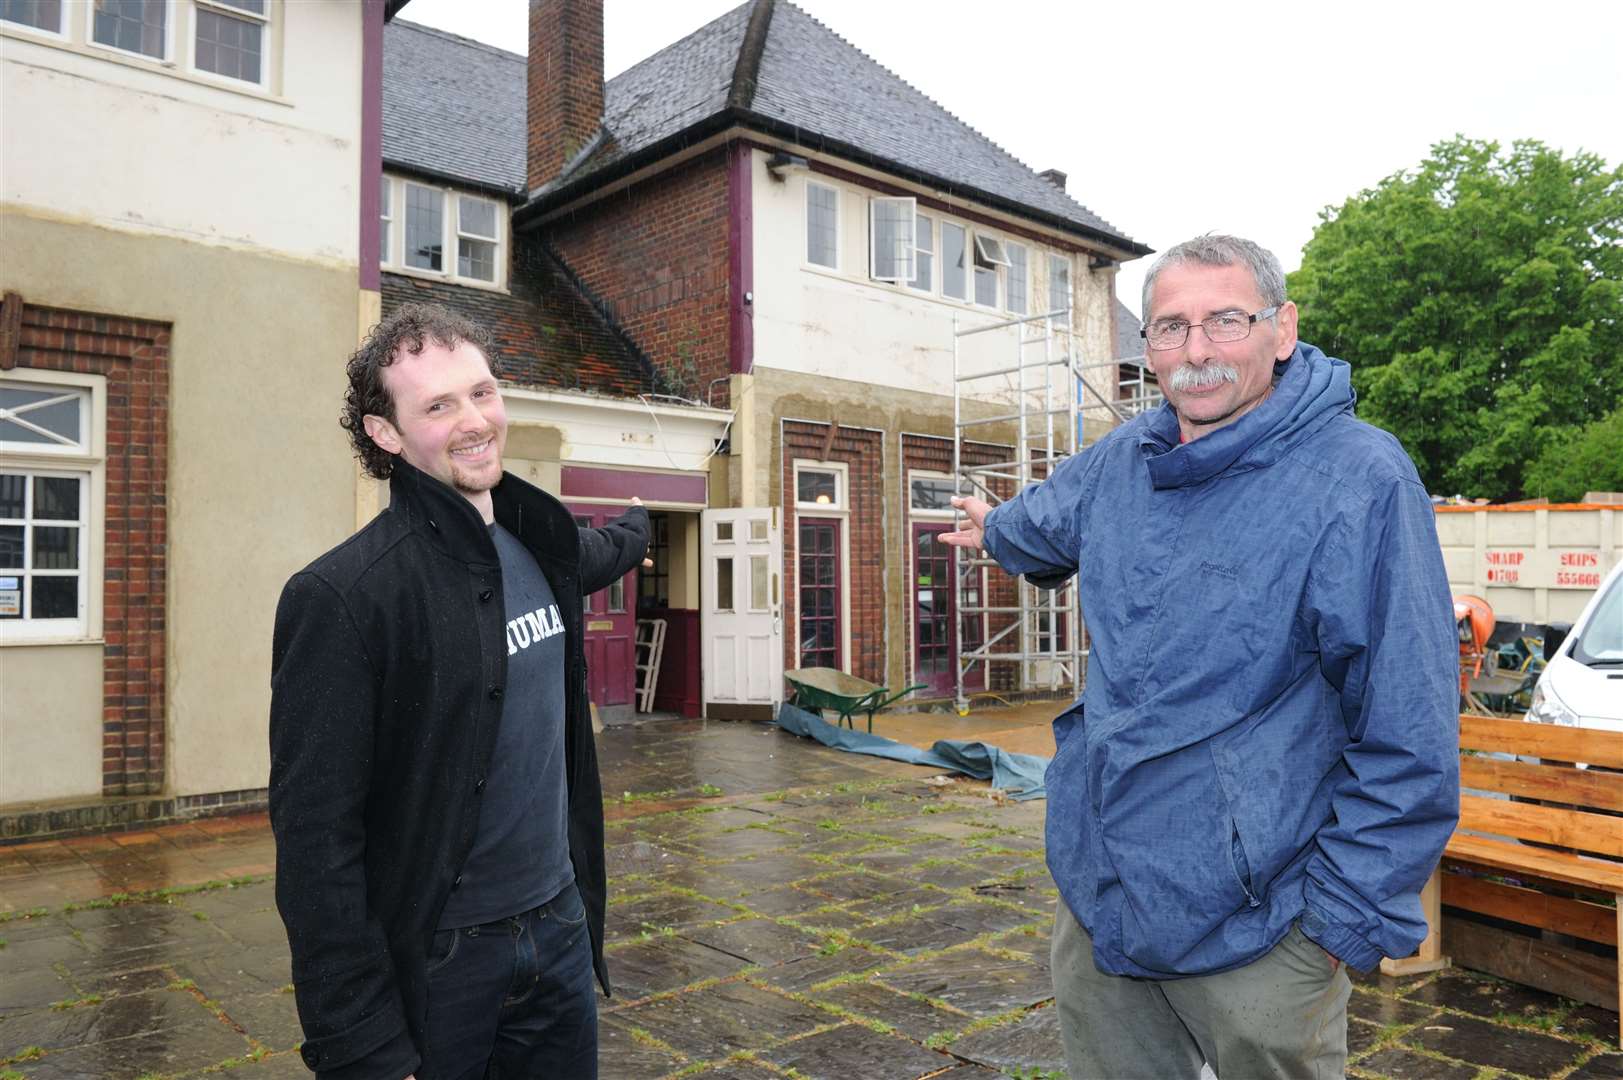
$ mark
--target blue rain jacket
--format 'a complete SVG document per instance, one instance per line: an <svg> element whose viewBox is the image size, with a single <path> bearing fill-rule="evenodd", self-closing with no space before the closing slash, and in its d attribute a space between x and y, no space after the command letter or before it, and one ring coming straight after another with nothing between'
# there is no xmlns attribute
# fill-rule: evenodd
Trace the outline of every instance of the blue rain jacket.
<svg viewBox="0 0 1623 1080"><path fill-rule="evenodd" d="M985 545L1004 569L1050 587L1075 573L1092 643L1084 694L1055 724L1057 752L1048 770L1047 857L1064 900L1093 938L1096 965L1108 973L1155 978L1208 974L1247 964L1271 950L1298 920L1306 935L1356 969L1413 953L1427 932L1418 896L1458 819L1457 656L1450 597L1431 505L1414 468L1395 438L1354 418L1349 365L1303 343L1280 369L1270 398L1234 423L1181 446L1175 412L1167 404L1126 424L987 516Z"/></svg>

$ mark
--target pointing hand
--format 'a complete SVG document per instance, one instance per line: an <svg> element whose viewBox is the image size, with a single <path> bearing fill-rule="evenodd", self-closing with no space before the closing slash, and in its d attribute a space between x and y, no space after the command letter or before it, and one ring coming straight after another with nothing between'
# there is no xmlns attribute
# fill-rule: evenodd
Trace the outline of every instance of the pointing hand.
<svg viewBox="0 0 1623 1080"><path fill-rule="evenodd" d="M984 549L984 526L985 518L992 508L986 501L970 496L954 496L951 500L952 506L969 518L969 526L939 535L940 541L949 545L973 549Z"/></svg>

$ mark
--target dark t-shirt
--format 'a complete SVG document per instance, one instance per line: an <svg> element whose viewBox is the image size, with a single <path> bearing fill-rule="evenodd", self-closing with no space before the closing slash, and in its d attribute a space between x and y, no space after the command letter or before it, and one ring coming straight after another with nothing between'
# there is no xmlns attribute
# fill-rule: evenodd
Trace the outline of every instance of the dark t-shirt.
<svg viewBox="0 0 1623 1080"><path fill-rule="evenodd" d="M453 890L437 925L442 929L482 924L529 910L553 898L574 880L568 845L564 740L566 632L549 583L529 551L501 526L490 526L500 559L506 616L507 676L501 722L483 796L475 842L461 871L462 884Z"/></svg>

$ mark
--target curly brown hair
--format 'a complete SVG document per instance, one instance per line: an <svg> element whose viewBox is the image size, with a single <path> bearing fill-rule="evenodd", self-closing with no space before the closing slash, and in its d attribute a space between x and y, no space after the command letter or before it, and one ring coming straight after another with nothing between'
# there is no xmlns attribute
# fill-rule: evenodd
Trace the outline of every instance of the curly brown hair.
<svg viewBox="0 0 1623 1080"><path fill-rule="evenodd" d="M465 342L475 346L495 372L490 360L493 343L489 330L460 314L439 304L407 303L395 310L374 327L346 364L348 383L339 423L348 433L356 455L365 471L376 480L387 480L392 473L396 456L378 446L366 431L363 417L374 414L395 423L395 406L384 379L383 370L399 359L402 351L417 356L430 341L450 350Z"/></svg>

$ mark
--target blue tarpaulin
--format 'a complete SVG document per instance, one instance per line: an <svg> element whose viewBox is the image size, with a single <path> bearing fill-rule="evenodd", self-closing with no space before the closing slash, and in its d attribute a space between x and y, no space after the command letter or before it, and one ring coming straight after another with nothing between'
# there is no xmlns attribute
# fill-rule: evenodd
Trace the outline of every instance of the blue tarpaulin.
<svg viewBox="0 0 1623 1080"><path fill-rule="evenodd" d="M1045 797L1044 775L1050 760L1044 756L1010 752L980 741L937 740L928 751L873 734L830 724L811 712L786 703L780 707L777 722L783 729L799 736L812 738L832 748L942 769L985 780L1019 800Z"/></svg>

